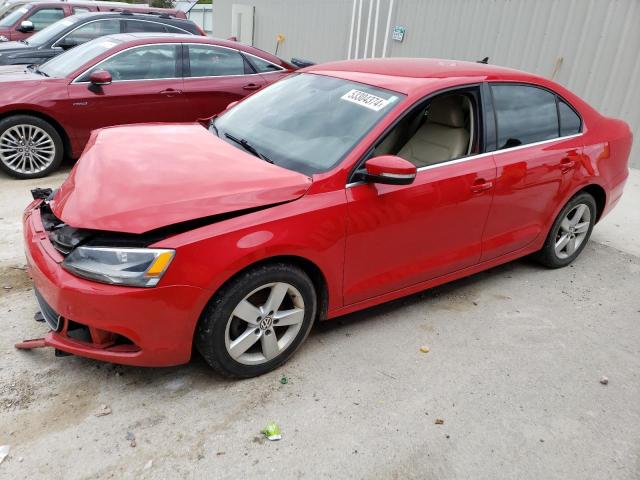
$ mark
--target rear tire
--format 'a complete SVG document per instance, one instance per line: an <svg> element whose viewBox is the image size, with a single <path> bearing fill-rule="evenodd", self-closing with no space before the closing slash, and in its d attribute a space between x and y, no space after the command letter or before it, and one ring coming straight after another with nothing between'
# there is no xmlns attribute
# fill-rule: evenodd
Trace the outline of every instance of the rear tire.
<svg viewBox="0 0 640 480"><path fill-rule="evenodd" d="M29 115L14 115L0 120L0 168L12 177L20 179L32 179L46 176L58 168L63 158L64 148L62 140L59 134L53 126L45 120Z"/></svg>
<svg viewBox="0 0 640 480"><path fill-rule="evenodd" d="M246 378L258 376L273 370L287 361L306 338L316 317L317 297L313 283L305 272L299 268L285 263L276 263L258 267L242 274L223 287L212 299L205 309L195 334L195 346L210 366L223 376L235 378Z"/></svg>
<svg viewBox="0 0 640 480"><path fill-rule="evenodd" d="M588 242L596 220L597 210L595 199L588 193L584 192L576 195L568 202L558 215L551 228L543 247L536 255L537 261L550 268L559 268L569 265L578 257Z"/></svg>

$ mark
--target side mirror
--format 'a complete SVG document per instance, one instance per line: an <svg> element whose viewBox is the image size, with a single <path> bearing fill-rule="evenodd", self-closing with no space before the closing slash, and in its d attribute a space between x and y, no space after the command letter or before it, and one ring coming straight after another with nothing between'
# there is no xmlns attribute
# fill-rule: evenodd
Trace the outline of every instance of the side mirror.
<svg viewBox="0 0 640 480"><path fill-rule="evenodd" d="M407 185L413 182L417 174L417 170L415 165L400 157L391 155L384 155L369 159L365 163L366 172L364 176L367 182L396 185Z"/></svg>
<svg viewBox="0 0 640 480"><path fill-rule="evenodd" d="M232 108L237 104L238 104L238 101L234 101L230 103L227 106L225 110L228 110Z"/></svg>
<svg viewBox="0 0 640 480"><path fill-rule="evenodd" d="M108 71L104 70L97 70L92 72L90 76L90 80L91 84L98 86L108 85L112 83L112 76Z"/></svg>
<svg viewBox="0 0 640 480"><path fill-rule="evenodd" d="M58 47L65 51L77 46L77 42L70 41L66 38L65 38L57 44L57 48Z"/></svg>
<svg viewBox="0 0 640 480"><path fill-rule="evenodd" d="M24 33L33 31L34 29L34 25L31 21L27 20L24 21L23 20L17 30Z"/></svg>

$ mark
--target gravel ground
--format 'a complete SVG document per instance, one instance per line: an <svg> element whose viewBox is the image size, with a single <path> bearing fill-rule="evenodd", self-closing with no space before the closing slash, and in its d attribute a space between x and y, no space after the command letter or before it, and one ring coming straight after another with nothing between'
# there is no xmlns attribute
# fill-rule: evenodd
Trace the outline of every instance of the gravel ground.
<svg viewBox="0 0 640 480"><path fill-rule="evenodd" d="M395 302L316 326L304 346L285 367L259 378L242 381L226 381L213 374L199 357L183 367L159 369L121 367L73 357L55 358L50 348L21 353L12 347L17 340L42 336L46 327L31 320L37 308L25 273L19 215L29 199L28 188L60 184L66 172L39 181L19 182L0 176L0 407L0 445L11 445L11 451L0 465L0 479L181 478L310 478L639 479L640 473L640 255L638 201L640 194L640 171L634 171L621 206L598 226L593 240L572 267L550 272L525 259ZM268 442L258 433L270 419L278 422L284 434L280 442ZM424 344L430 348L429 354L419 351Z"/></svg>

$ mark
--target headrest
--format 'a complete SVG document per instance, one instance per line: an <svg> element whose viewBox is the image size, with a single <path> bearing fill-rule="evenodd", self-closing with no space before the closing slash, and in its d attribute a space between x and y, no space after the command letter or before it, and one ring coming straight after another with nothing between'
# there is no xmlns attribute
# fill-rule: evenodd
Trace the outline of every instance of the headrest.
<svg viewBox="0 0 640 480"><path fill-rule="evenodd" d="M464 111L462 107L462 97L455 95L451 95L439 98L432 102L429 107L427 121L436 123L456 128L464 127Z"/></svg>

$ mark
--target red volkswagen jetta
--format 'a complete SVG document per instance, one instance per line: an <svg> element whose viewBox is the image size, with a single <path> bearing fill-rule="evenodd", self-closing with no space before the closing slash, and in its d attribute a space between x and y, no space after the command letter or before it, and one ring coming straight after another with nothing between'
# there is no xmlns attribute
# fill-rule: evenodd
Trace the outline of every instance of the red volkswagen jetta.
<svg viewBox="0 0 640 480"><path fill-rule="evenodd" d="M156 366L188 363L194 345L214 369L227 376L250 377L272 370L288 359L306 338L314 321L328 319L432 287L532 253L551 268L570 264L585 247L594 225L616 204L622 193L632 139L627 123L603 116L566 89L546 79L513 70L472 63L419 59L389 59L341 62L312 67L279 82L233 106L205 128L198 124L122 126L94 131L85 152L64 184L55 193L36 191L23 219L28 262L41 312L52 330L44 339L27 342L20 347L51 346L63 352L121 364Z"/></svg>
<svg viewBox="0 0 640 480"><path fill-rule="evenodd" d="M227 105L291 73L295 68L269 53L234 42L192 35L152 33L131 33L100 37L67 51L40 66L14 66L0 67L0 169L17 178L32 178L45 176L57 168L64 157L77 158L85 147L92 130L106 126L148 122L195 121L222 111Z"/></svg>

